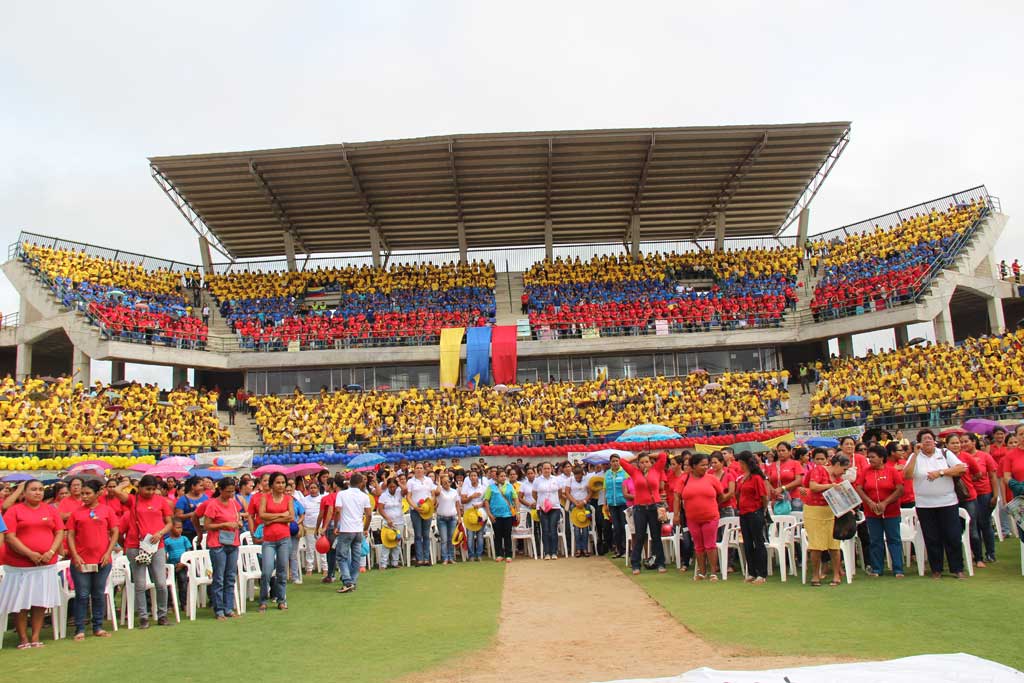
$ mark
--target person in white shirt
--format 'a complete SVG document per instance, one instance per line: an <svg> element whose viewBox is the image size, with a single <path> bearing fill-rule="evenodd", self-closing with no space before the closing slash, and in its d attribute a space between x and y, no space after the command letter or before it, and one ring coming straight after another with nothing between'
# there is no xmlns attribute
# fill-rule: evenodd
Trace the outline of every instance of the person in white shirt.
<svg viewBox="0 0 1024 683"><path fill-rule="evenodd" d="M349 488L337 494L335 505L338 513L336 548L343 586L336 591L340 593L348 593L355 590L362 561L362 543L370 524L371 508L369 496L359 488L365 483L365 476L359 472L354 472L349 479Z"/></svg>
<svg viewBox="0 0 1024 683"><path fill-rule="evenodd" d="M908 459L903 470L903 479L912 479L915 497L915 508L927 550L927 555L933 578L941 579L943 567L943 549L948 560L950 572L960 579L965 578L958 501L954 486L954 478L966 473L966 466L951 452L937 446L934 433L929 429L921 429L917 435L918 446Z"/></svg>
<svg viewBox="0 0 1024 683"><path fill-rule="evenodd" d="M459 492L452 488L448 473L441 473L439 486L434 493L437 504L437 525L441 540L441 564L453 564L455 559L454 548L452 544L452 538L458 523L462 507Z"/></svg>
<svg viewBox="0 0 1024 683"><path fill-rule="evenodd" d="M324 495L320 490L317 482L311 482L307 488L307 494L300 497L299 501L305 510L302 526L300 532L306 540L305 567L305 574L312 574L316 552L315 548L317 536L316 532L318 524L320 503Z"/></svg>
<svg viewBox="0 0 1024 683"><path fill-rule="evenodd" d="M486 522L487 517L483 509L484 504L483 495L487 488L481 483L477 470L471 470L468 479L464 482L460 493L464 508L475 507L479 516ZM483 552L483 541L486 525L478 531L473 531L467 528L466 532L468 548L469 561L479 562Z"/></svg>
<svg viewBox="0 0 1024 683"><path fill-rule="evenodd" d="M383 519L385 525L401 533L405 533L403 506L403 497L395 477L391 477L387 481L385 490L381 492L377 502L377 510ZM390 549L380 544L378 548L378 562L381 569L389 567L396 568L400 566L401 552L401 544Z"/></svg>
<svg viewBox="0 0 1024 683"><path fill-rule="evenodd" d="M561 517L561 493L564 489L559 479L551 473L553 469L551 463L546 462L541 465L541 476L536 477L533 482L533 492L537 509L540 517L542 534L543 556L545 560L557 560L558 527Z"/></svg>
<svg viewBox="0 0 1024 683"><path fill-rule="evenodd" d="M589 491L582 466L576 465L573 469L568 485L564 489L563 493L569 504L570 511L575 508L586 509L589 496ZM582 528L573 526L574 557L589 557L589 528Z"/></svg>
<svg viewBox="0 0 1024 683"><path fill-rule="evenodd" d="M422 517L418 507L425 502L433 499L433 492L436 485L424 474L424 464L416 463L413 469L413 476L407 480L406 487L415 542L414 549L416 559L415 566L430 566L430 543L431 517Z"/></svg>

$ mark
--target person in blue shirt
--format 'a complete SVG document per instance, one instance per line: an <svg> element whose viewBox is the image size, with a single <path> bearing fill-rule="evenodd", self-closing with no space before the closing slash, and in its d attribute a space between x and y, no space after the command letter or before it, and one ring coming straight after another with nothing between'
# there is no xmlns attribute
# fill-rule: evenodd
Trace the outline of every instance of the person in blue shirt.
<svg viewBox="0 0 1024 683"><path fill-rule="evenodd" d="M487 488L484 493L484 506L491 522L494 535L496 561L511 562L513 553L511 536L512 530L516 523L517 494L513 486L507 482L507 476L504 470L499 469L495 476L495 480Z"/></svg>
<svg viewBox="0 0 1024 683"><path fill-rule="evenodd" d="M190 542L194 540L198 533L196 522L196 510L200 504L208 500L208 496L203 491L201 477L192 476L187 479L184 486L185 494L178 498L175 505L174 518L183 522L183 534Z"/></svg>
<svg viewBox="0 0 1024 683"><path fill-rule="evenodd" d="M626 523L625 512L627 505L622 482L629 476L621 466L619 455L612 455L609 460L609 469L604 473L605 485L605 507L604 512L610 517L612 528L612 539L611 546L614 550L614 558L625 558Z"/></svg>
<svg viewBox="0 0 1024 683"><path fill-rule="evenodd" d="M181 557L186 552L192 550L191 541L183 535L183 521L175 519L172 523L170 534L164 538L164 547L167 557L166 561L168 566L173 566L175 573L175 582L178 594L179 604L184 605L188 578L186 565L181 563Z"/></svg>

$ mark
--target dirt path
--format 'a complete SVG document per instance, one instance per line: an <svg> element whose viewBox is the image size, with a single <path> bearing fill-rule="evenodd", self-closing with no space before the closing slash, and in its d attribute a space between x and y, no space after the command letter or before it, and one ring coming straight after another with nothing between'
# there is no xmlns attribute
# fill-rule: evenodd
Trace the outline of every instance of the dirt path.
<svg viewBox="0 0 1024 683"><path fill-rule="evenodd" d="M726 669L760 669L821 663L806 657L774 657L711 646L684 627L637 585L604 558L544 562L524 559L507 567L496 645L491 650L477 653L466 661L452 662L442 669L422 672L406 679L407 683L423 683L441 680L453 683L506 683L510 680L538 680L552 683L605 681L618 679L671 676L702 666Z"/></svg>

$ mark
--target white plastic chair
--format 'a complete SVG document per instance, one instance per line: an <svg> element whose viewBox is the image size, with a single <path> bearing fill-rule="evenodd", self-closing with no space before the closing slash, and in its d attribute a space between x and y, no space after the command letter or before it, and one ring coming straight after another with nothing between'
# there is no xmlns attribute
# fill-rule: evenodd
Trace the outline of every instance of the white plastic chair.
<svg viewBox="0 0 1024 683"><path fill-rule="evenodd" d="M253 543L252 537L250 532L246 531L240 533L240 545L252 545Z"/></svg>
<svg viewBox="0 0 1024 683"><path fill-rule="evenodd" d="M513 557L515 554L518 540L524 542L524 547L529 549L531 554L534 559L540 559L538 553L534 536L533 529L529 524L529 510L524 507L519 510L517 524L513 527L511 535Z"/></svg>
<svg viewBox="0 0 1024 683"><path fill-rule="evenodd" d="M911 555L911 548L913 548L919 576L925 576L926 550L923 535L919 526L917 515L914 509L901 509L900 531L904 558L904 570L908 569Z"/></svg>
<svg viewBox="0 0 1024 683"><path fill-rule="evenodd" d="M561 545L563 554L566 558L570 557L569 546L567 539L566 528L567 512L563 509L559 518L557 530L558 543Z"/></svg>
<svg viewBox="0 0 1024 683"><path fill-rule="evenodd" d="M634 543L634 538L635 532L633 512L632 507L627 507L624 512L625 523L626 527L625 532L625 563L628 567L631 562L631 555L630 551L631 547Z"/></svg>
<svg viewBox="0 0 1024 683"><path fill-rule="evenodd" d="M1012 534L1018 539L1018 545L1020 549L1021 571L1022 576L1024 576L1024 536L1021 536L1021 531L1017 525L1011 521Z"/></svg>
<svg viewBox="0 0 1024 683"><path fill-rule="evenodd" d="M187 607L190 620L196 620L197 608L200 603L205 607L206 601L206 592L205 587L211 585L213 571L211 558L208 551L204 550L184 552L179 562L187 566L188 581L187 590Z"/></svg>
<svg viewBox="0 0 1024 683"><path fill-rule="evenodd" d="M253 599L262 576L261 557L262 548L258 545L244 545L239 547L237 563L236 588L236 602L238 613L242 614L246 612L247 601Z"/></svg>
<svg viewBox="0 0 1024 683"><path fill-rule="evenodd" d="M963 529L961 535L961 540L963 551L965 565L969 576L974 576L973 555L970 544L970 528L971 516L965 509L959 508L959 516L963 523Z"/></svg>
<svg viewBox="0 0 1024 683"><path fill-rule="evenodd" d="M774 554L778 562L781 579L785 583L788 574L796 575L795 546L795 533L798 527L797 519L790 515L773 516L773 521L768 530L768 540L765 545L768 558L768 572L771 576L773 572L772 555Z"/></svg>
<svg viewBox="0 0 1024 683"><path fill-rule="evenodd" d="M66 637L68 618L72 612L71 603L75 600L76 594L75 590L70 587L70 560L62 560L54 564L54 568L58 575L60 598L58 605L53 608L51 617L54 629L54 640Z"/></svg>
<svg viewBox="0 0 1024 683"><path fill-rule="evenodd" d="M177 588L176 583L175 566L169 562L165 564L165 581L168 593L168 604L173 606L176 623L180 623L180 608Z"/></svg>
<svg viewBox="0 0 1024 683"><path fill-rule="evenodd" d="M855 565L856 545L859 543L856 535L851 539L840 542L840 550L847 583L852 583L853 577L855 573ZM801 546L801 582L806 584L808 565L808 560L809 552L806 531L802 525L799 527L799 535Z"/></svg>
<svg viewBox="0 0 1024 683"><path fill-rule="evenodd" d="M677 569L681 569L681 554L680 550L681 534L681 529L673 525L671 535L666 535L662 534L660 538L663 546L666 561L670 561L674 558Z"/></svg>

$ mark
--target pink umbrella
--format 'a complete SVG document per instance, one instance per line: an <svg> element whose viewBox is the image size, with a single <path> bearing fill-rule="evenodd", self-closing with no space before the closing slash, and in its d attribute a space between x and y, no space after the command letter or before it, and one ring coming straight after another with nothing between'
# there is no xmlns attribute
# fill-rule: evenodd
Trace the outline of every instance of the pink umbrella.
<svg viewBox="0 0 1024 683"><path fill-rule="evenodd" d="M155 465L143 463L137 463L139 464L132 465L128 468L129 470L142 473L146 473L147 472L155 467Z"/></svg>
<svg viewBox="0 0 1024 683"><path fill-rule="evenodd" d="M303 476L317 473L325 469L323 466L317 463L306 463L292 466L282 470L286 475L295 476Z"/></svg>
<svg viewBox="0 0 1024 683"><path fill-rule="evenodd" d="M99 459L92 460L82 461L74 465L76 466L94 465L99 467L105 470L114 468L112 464L105 460Z"/></svg>
<svg viewBox="0 0 1024 683"><path fill-rule="evenodd" d="M68 471L68 475L93 474L101 476L104 474L104 468L98 465L85 463L79 463L70 467Z"/></svg>
<svg viewBox="0 0 1024 683"><path fill-rule="evenodd" d="M173 477L177 479L185 478L189 476L189 470L177 466L163 467L157 465L145 472L145 474L163 478Z"/></svg>
<svg viewBox="0 0 1024 683"><path fill-rule="evenodd" d="M196 466L196 460L192 458L180 456L170 456L160 460L157 465L161 467L173 465L186 470Z"/></svg>
<svg viewBox="0 0 1024 683"><path fill-rule="evenodd" d="M281 473L286 473L286 468L280 465L270 464L259 467L253 471L254 474L260 476L264 474Z"/></svg>

